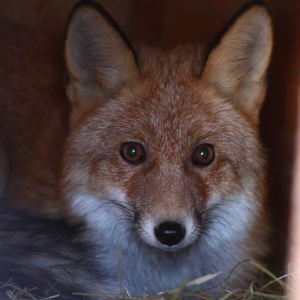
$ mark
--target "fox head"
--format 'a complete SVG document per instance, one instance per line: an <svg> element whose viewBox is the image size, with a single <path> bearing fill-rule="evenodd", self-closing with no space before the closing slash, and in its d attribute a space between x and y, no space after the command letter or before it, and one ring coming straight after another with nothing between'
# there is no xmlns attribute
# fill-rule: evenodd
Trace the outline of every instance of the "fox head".
<svg viewBox="0 0 300 300"><path fill-rule="evenodd" d="M270 16L263 5L255 4L244 9L231 21L209 50L196 46L186 46L164 51L145 47L133 48L117 25L100 6L90 1L82 1L73 9L68 26L65 49L68 78L67 91L72 107L70 122L70 133L67 141L64 162L62 191L71 214L83 218L95 228L113 220L121 221L124 231L132 231L146 244L162 250L176 250L186 248L206 234L211 237L210 242L216 244L220 240L255 236L264 221L265 167L264 153L259 141L258 131L259 113L266 91L265 78L270 59L272 44L272 33Z"/></svg>

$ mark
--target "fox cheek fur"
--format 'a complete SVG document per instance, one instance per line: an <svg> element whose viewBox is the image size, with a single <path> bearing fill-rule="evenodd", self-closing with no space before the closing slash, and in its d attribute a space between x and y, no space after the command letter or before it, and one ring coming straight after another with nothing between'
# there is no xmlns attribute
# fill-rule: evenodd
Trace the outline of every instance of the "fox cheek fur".
<svg viewBox="0 0 300 300"><path fill-rule="evenodd" d="M155 278L163 278L162 283L149 287L148 292L154 293L181 283L183 279L193 279L202 275L222 271L219 284L237 263L245 259L259 258L267 253L265 238L268 227L265 199L265 159L258 135L258 116L265 93L265 77L270 58L272 45L272 33L270 16L264 6L257 4L241 11L229 25L204 60L200 47L179 47L169 51L143 48L135 52L115 23L100 7L88 1L77 5L72 12L67 32L66 47L66 59L69 79L67 90L73 110L70 122L71 132L66 144L62 185L66 211L71 217L83 219L91 230L96 243L104 244L111 256L118 256L119 246L126 269L124 276L125 284L134 295L141 294L147 280L140 275L142 267ZM140 257L139 272L133 271L133 257ZM245 267L243 280L251 277L249 268ZM175 273L167 271L174 269L174 260L180 272ZM117 272L118 266L110 268Z"/></svg>

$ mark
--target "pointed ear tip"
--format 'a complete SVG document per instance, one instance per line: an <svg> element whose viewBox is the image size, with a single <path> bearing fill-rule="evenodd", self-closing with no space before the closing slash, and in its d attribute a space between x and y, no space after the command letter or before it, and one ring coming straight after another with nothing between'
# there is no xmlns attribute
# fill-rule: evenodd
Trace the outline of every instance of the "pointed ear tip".
<svg viewBox="0 0 300 300"><path fill-rule="evenodd" d="M100 4L91 0L79 0L73 7L69 15L68 23L67 24L67 28L69 28L73 21L79 17L77 16L82 16L84 15L85 17L89 15L91 16L94 15L99 15L99 12L103 14L107 14Z"/></svg>
<svg viewBox="0 0 300 300"><path fill-rule="evenodd" d="M247 14L251 15L255 17L260 17L266 20L270 20L268 21L271 22L271 15L270 10L267 5L267 4L261 1L255 1L251 2L247 5L244 8L242 14Z"/></svg>
<svg viewBox="0 0 300 300"><path fill-rule="evenodd" d="M239 18L237 19L238 23L239 21L245 24L256 24L256 26L260 26L262 30L262 31L265 35L265 37L271 40L273 36L272 21L270 11L268 7L264 2L260 1L253 1L243 7L242 8L238 14Z"/></svg>
<svg viewBox="0 0 300 300"><path fill-rule="evenodd" d="M77 11L85 8L88 9L95 10L103 9L100 4L92 0L80 0L74 5L72 9L71 14L72 15L77 12Z"/></svg>

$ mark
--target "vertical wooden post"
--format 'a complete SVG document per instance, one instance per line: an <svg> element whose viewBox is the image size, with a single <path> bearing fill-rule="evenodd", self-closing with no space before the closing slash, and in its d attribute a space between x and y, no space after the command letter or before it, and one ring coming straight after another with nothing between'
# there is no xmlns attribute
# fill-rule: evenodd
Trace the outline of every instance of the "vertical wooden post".
<svg viewBox="0 0 300 300"><path fill-rule="evenodd" d="M289 247L289 255L287 263L287 269L290 274L288 278L288 284L289 288L288 293L288 300L300 300L300 83L299 81L298 102L298 126L296 138L295 149L295 162L293 182L293 186L291 206L290 238Z"/></svg>

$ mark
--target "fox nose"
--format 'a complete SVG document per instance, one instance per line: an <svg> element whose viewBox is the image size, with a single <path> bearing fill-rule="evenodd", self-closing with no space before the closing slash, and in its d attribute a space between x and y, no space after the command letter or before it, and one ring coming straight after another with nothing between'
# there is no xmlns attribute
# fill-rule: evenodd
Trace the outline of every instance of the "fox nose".
<svg viewBox="0 0 300 300"><path fill-rule="evenodd" d="M180 224L176 222L172 221L167 221L160 223L155 229L155 235L158 240L161 244L169 246L173 246L178 244L184 239L185 235L185 228Z"/></svg>

